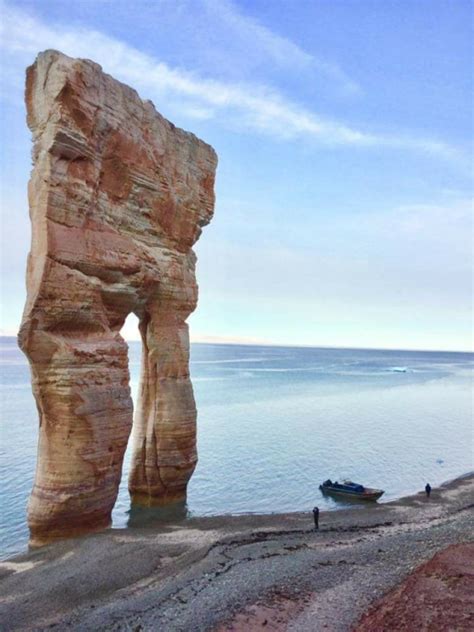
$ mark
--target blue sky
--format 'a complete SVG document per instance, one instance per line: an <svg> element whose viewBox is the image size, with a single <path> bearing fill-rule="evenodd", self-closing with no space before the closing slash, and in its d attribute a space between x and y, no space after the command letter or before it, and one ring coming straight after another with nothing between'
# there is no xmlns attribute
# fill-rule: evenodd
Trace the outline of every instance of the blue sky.
<svg viewBox="0 0 474 632"><path fill-rule="evenodd" d="M143 98L150 98L166 117L212 144L219 154L216 216L197 244L200 305L190 319L192 339L314 345L463 350L471 347L472 293L472 33L471 2L436 0L292 0L165 0L126 2L41 0L1 3L1 54L2 284L2 330L9 334L17 331L25 296L24 275L30 236L26 191L30 167L30 139L23 106L24 69L41 49L56 48L70 55L95 59L112 75L136 88ZM131 322L126 335L136 333Z"/></svg>

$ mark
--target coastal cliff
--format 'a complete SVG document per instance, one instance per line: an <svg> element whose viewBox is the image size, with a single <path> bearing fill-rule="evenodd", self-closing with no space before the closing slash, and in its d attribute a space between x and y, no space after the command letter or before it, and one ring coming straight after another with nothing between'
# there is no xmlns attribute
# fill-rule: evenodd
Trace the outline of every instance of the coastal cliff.
<svg viewBox="0 0 474 632"><path fill-rule="evenodd" d="M27 299L18 340L31 365L33 390L39 414L39 441L36 477L27 513L32 544L40 544L53 538L97 530L109 526L121 476L123 458L132 426L133 406L130 392L127 347L119 332L131 311L138 316L143 345L141 382L135 419L133 454L129 485L133 500L147 504L171 502L185 498L187 483L196 465L196 409L189 374L189 343L186 319L197 305L194 244L213 215L216 154L210 146L164 119L150 101L142 101L135 91L106 74L93 61L72 59L56 51L42 52L27 72L26 92L27 118L33 137L33 170L29 185L29 201L33 235L27 273Z"/></svg>

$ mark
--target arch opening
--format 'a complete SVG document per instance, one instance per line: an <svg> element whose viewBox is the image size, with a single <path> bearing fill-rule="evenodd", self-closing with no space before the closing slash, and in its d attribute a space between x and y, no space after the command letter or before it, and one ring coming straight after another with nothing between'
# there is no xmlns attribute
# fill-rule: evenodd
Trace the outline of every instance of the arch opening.
<svg viewBox="0 0 474 632"><path fill-rule="evenodd" d="M120 334L126 342L128 347L129 384L133 405L133 419L132 426L123 460L122 472L117 499L114 506L112 514L113 526L121 527L126 526L126 516L130 509L131 500L128 488L128 482L131 465L133 448L134 434L136 427L135 420L137 408L139 382L142 351L142 346L141 337L139 329L139 319L132 311L126 318L120 330Z"/></svg>
<svg viewBox="0 0 474 632"><path fill-rule="evenodd" d="M128 347L129 383L131 396L133 404L133 421L123 461L122 474L116 501L112 513L112 526L117 527L141 527L159 523L174 522L185 519L188 513L186 498L180 500L170 505L141 500L137 501L130 489L130 473L133 466L133 456L136 434L140 435L139 389L142 376L144 357L144 348L142 336L140 329L140 320L134 313L130 313L126 318L119 333L124 339Z"/></svg>

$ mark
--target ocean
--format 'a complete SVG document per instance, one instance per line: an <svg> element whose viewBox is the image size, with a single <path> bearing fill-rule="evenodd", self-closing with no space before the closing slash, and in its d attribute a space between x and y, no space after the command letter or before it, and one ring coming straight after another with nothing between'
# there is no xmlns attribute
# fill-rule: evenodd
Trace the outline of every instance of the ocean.
<svg viewBox="0 0 474 632"><path fill-rule="evenodd" d="M428 481L434 486L473 470L472 373L474 354L462 353L193 344L191 348L191 371L198 411L198 438L199 464L189 485L187 504L167 509L130 509L127 482L130 453L126 454L122 482L113 515L113 527L151 526L162 521L184 520L189 516L309 510L316 504L323 510L334 510L348 505L323 496L317 487L324 479L349 479L386 490L381 503L421 490ZM12 337L0 339L1 428L0 432L1 514L1 558L26 550L28 538L26 507L35 472L38 418L30 383L29 365ZM140 342L128 343L133 395L137 391L140 364Z"/></svg>

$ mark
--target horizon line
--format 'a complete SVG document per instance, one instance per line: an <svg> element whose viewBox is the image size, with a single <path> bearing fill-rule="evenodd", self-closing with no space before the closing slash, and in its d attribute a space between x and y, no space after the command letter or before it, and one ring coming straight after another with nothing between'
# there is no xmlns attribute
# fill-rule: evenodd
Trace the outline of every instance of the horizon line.
<svg viewBox="0 0 474 632"><path fill-rule="evenodd" d="M474 349L469 350L449 349L429 349L415 348L393 347L375 347L353 346L324 345L322 344L298 344L262 342L263 343L253 342L226 342L222 341L218 342L191 340L191 344L221 345L232 346L249 346L272 347L295 348L329 349L379 351L400 351L436 353L459 353L474 354ZM129 342L141 342L141 339L125 339Z"/></svg>
<svg viewBox="0 0 474 632"><path fill-rule="evenodd" d="M338 345L285 343L279 343L266 341L262 342L245 340L241 341L234 340L229 341L221 340L216 341L204 340L190 340L190 344L218 345L227 346L245 346L268 347L291 348L325 349L344 350L377 351L401 351L414 352L437 353L453 353L474 354L474 349L463 350L457 349L436 349L397 347L377 347L355 346L351 345L347 346ZM17 334L0 332L0 338L17 338ZM126 342L141 342L141 338L133 338L123 337Z"/></svg>

